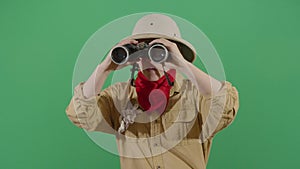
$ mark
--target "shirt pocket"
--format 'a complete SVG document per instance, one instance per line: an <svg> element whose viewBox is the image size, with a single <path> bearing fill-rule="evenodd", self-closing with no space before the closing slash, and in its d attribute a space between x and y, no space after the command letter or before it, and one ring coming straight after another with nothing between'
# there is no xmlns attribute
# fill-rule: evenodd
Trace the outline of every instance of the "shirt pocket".
<svg viewBox="0 0 300 169"><path fill-rule="evenodd" d="M196 117L197 111L194 109L189 109L187 110L174 110L170 111L163 117L162 122L164 133L162 133L163 137L164 138L166 143L170 144L171 145L166 145L172 147L176 145L186 145L191 143L192 142L189 137L188 137L194 128L195 123L197 118Z"/></svg>

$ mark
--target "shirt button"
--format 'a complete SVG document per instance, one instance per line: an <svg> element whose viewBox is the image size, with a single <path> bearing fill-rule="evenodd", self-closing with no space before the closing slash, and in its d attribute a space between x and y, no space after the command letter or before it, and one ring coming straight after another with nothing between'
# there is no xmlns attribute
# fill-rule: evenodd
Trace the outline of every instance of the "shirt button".
<svg viewBox="0 0 300 169"><path fill-rule="evenodd" d="M157 165L157 169L160 169L162 167L158 166Z"/></svg>
<svg viewBox="0 0 300 169"><path fill-rule="evenodd" d="M157 147L159 145L156 143L154 143L154 146Z"/></svg>

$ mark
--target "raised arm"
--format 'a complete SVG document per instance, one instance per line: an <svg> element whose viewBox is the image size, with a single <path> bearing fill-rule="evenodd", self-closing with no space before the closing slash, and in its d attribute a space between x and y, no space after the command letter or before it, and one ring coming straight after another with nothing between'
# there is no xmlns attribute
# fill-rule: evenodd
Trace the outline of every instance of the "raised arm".
<svg viewBox="0 0 300 169"><path fill-rule="evenodd" d="M112 110L113 108L113 102L111 98L109 90L105 89L101 90L104 83L110 72L115 70L120 69L131 64L129 62L123 65L117 65L112 62L110 56L110 51L104 61L98 65L87 81L79 83L74 89L74 95L66 109L66 113L69 119L77 126L85 129L89 131L100 131L110 133L112 132L111 128L115 128L114 120L118 118L118 114L114 114ZM129 43L138 43L134 40L124 40L116 45L121 45Z"/></svg>
<svg viewBox="0 0 300 169"><path fill-rule="evenodd" d="M131 64L130 62L125 63L127 64L121 65L117 65L111 61L110 54L112 52L109 52L104 61L100 64L97 67L90 77L88 79L84 85L83 89L84 95L85 97L89 98L96 95L96 94L100 92L105 81L110 72L116 70L120 69ZM128 40L124 40L117 44L117 46L123 45L125 44L132 43L134 44L139 43L135 40L130 40L126 39Z"/></svg>
<svg viewBox="0 0 300 169"><path fill-rule="evenodd" d="M168 58L167 62L164 64L168 67L176 68L182 72L187 75L188 79L190 79L197 88L200 93L204 96L208 96L212 95L220 90L222 85L221 82L215 79L204 72L191 63L185 60L181 53L180 52L176 44L165 39L155 39L149 44L160 43L161 43L165 45L168 49L172 55L172 56Z"/></svg>
<svg viewBox="0 0 300 169"><path fill-rule="evenodd" d="M169 67L175 68L186 74L190 81L191 97L195 97L199 113L200 119L202 119L202 128L204 132L202 132L202 136L209 137L213 136L216 133L226 127L232 122L236 115L239 107L239 103L238 92L236 88L229 82L225 81L221 82L210 76L191 63L185 60L181 54L176 44L169 41L165 39L156 39L149 44L156 43L160 43L164 44L173 55L168 59L165 65Z"/></svg>

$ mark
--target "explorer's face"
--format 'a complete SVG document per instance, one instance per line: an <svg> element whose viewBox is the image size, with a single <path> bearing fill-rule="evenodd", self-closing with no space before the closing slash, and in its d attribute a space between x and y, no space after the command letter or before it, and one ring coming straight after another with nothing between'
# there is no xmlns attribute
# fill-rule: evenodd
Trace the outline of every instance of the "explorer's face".
<svg viewBox="0 0 300 169"><path fill-rule="evenodd" d="M162 66L159 64L155 63L152 61L147 57L141 57L137 63L139 67L140 71L142 71L142 72L150 81L154 81L158 80L162 75L163 77L163 73Z"/></svg>

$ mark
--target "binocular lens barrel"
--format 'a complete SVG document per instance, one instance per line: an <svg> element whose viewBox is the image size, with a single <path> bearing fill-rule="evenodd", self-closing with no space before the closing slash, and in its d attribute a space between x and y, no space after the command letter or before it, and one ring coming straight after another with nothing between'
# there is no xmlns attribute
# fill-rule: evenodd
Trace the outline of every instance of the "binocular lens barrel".
<svg viewBox="0 0 300 169"><path fill-rule="evenodd" d="M154 62L160 63L165 61L167 59L168 55L168 51L166 47L164 45L160 44L153 44L155 45L151 46L148 52L148 54L151 60Z"/></svg>
<svg viewBox="0 0 300 169"><path fill-rule="evenodd" d="M111 58L113 62L120 65L126 63L128 59L129 53L129 51L123 46L119 46L121 47L117 47L112 50Z"/></svg>
<svg viewBox="0 0 300 169"><path fill-rule="evenodd" d="M112 61L117 64L120 65L125 63L128 61L129 57L133 57L131 54L140 50L148 50L148 57L154 62L160 63L165 61L167 59L168 55L168 51L166 47L164 45L160 44L156 44L152 45L149 49L149 46L145 46L145 48L140 48L131 44L127 44L125 45L116 47L112 50L111 57Z"/></svg>

